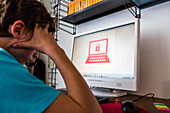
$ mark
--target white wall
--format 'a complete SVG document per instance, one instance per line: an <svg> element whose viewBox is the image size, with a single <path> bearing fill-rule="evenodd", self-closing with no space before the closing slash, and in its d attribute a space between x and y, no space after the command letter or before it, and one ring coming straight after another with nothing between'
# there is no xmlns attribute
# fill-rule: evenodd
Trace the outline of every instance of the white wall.
<svg viewBox="0 0 170 113"><path fill-rule="evenodd" d="M170 13L169 15L170 7L170 2L165 2L167 3L160 4L160 5L145 9L142 11L141 28L141 74L141 82L140 80L141 85L140 92L139 90L138 94L144 94L149 92L153 92L157 97L169 98L170 94L170 89L169 91L170 85L170 43L169 45L170 39Z"/></svg>
<svg viewBox="0 0 170 113"><path fill-rule="evenodd" d="M140 34L140 46L141 50L140 55L140 88L138 92L135 92L135 94L142 95L149 93L154 93L156 97L167 98L169 98L170 94L170 89L169 91L170 85L170 43L169 45L170 39L170 13L169 15L170 7L170 2L165 2L165 3L150 7L142 10L142 16L140 20L141 20ZM92 31L96 29L112 26L115 24L124 22L129 20L134 19L134 18L127 9L122 11L118 12L104 17L81 24L77 26L77 34L85 32ZM60 31L59 40L59 45L65 50L67 55L71 58L72 42L73 36L70 35L62 31ZM60 81L61 77L59 77L58 82L60 87L64 87L63 82L60 83Z"/></svg>
<svg viewBox="0 0 170 113"><path fill-rule="evenodd" d="M170 7L170 2L166 2L166 3L161 4L148 8L142 10L142 16L140 20L141 20L140 34L140 46L141 50L140 55L140 88L138 92L135 92L135 94L142 95L149 93L154 93L156 97L167 98L169 98L170 94L170 89L169 91L170 85L170 43L169 45L170 39L170 13L169 15ZM77 33L81 33L89 31L96 29L114 25L114 24L119 23L130 20L134 18L127 9L122 11L118 12L86 23L77 26Z"/></svg>

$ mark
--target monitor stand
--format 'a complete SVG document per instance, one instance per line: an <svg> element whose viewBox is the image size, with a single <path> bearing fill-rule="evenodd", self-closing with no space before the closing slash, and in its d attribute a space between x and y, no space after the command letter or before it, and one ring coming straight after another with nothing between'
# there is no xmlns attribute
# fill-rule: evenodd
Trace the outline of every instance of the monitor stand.
<svg viewBox="0 0 170 113"><path fill-rule="evenodd" d="M118 90L112 89L102 88L94 87L96 88L91 88L92 93L96 96L107 97L118 97L127 95L127 92L125 91Z"/></svg>

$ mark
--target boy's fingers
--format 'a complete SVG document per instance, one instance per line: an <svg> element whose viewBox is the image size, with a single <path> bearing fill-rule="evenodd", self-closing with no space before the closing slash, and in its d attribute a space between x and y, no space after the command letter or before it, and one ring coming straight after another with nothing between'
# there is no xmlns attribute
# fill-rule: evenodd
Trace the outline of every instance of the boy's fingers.
<svg viewBox="0 0 170 113"><path fill-rule="evenodd" d="M46 30L47 33L48 31L50 24L47 24L44 29Z"/></svg>
<svg viewBox="0 0 170 113"><path fill-rule="evenodd" d="M24 42L19 42L21 43L16 43L11 46L14 48L29 48L29 44Z"/></svg>

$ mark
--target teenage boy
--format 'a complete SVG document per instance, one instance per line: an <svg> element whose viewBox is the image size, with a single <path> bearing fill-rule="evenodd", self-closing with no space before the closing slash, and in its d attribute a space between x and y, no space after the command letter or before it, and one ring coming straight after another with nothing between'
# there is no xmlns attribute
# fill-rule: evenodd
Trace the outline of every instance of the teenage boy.
<svg viewBox="0 0 170 113"><path fill-rule="evenodd" d="M80 74L74 66L66 56L64 51L59 47L51 33L55 31L53 20L45 8L41 3L36 0L0 0L0 112L3 113L39 113L43 112L48 113L103 113L98 103L90 90L88 86ZM36 51L41 52L46 54L54 61L61 73L67 87L68 95L64 95L57 90L51 87L46 85L40 80L30 73L23 65L27 62L33 59L34 55Z"/></svg>

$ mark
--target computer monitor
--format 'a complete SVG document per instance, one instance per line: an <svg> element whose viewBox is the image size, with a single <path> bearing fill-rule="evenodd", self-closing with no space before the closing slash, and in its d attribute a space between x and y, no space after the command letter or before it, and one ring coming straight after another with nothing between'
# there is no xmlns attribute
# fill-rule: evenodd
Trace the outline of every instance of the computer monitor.
<svg viewBox="0 0 170 113"><path fill-rule="evenodd" d="M122 96L127 94L127 91L137 91L139 84L138 86L139 70L139 21L140 20L136 19L125 23L116 25L112 27L87 33L76 35L75 34L72 53L72 61L73 63L82 75L86 81L88 85L92 88L93 93L97 96L110 97L117 97Z"/></svg>

